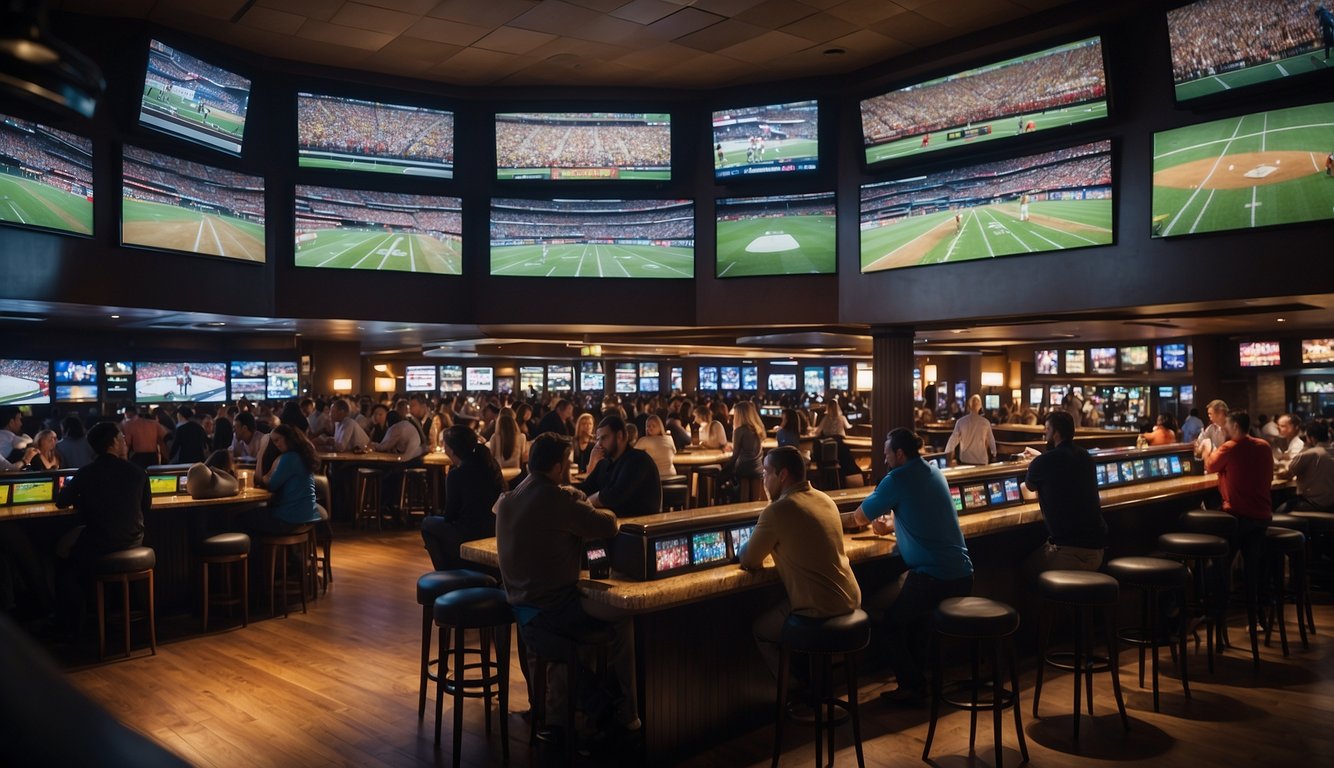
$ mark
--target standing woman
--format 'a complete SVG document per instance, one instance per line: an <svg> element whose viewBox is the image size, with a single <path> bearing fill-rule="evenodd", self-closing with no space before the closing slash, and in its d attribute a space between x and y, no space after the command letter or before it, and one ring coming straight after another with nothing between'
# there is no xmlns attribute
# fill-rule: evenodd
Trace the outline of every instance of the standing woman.
<svg viewBox="0 0 1334 768"><path fill-rule="evenodd" d="M587 472L592 450L595 443L595 423L592 414L585 412L579 416L575 424L573 450L574 448L574 458L580 472Z"/></svg>
<svg viewBox="0 0 1334 768"><path fill-rule="evenodd" d="M453 425L443 433L444 451L453 465L446 477L446 502L443 516L429 516L423 519L421 527L422 538L436 570L447 570L468 567L458 554L462 542L493 537L495 533L495 516L491 510L505 486L499 466L487 446L479 442L475 433L467 427Z"/></svg>
<svg viewBox="0 0 1334 768"><path fill-rule="evenodd" d="M244 527L253 533L294 533L322 519L315 504L314 476L318 463L315 448L304 431L289 424L281 424L270 433L270 441L278 450L278 457L263 480L271 495L267 507L254 510L243 517Z"/></svg>
<svg viewBox="0 0 1334 768"><path fill-rule="evenodd" d="M742 482L747 482L762 475L762 441L765 430L754 403L749 401L741 401L733 408L732 415L733 436L732 455L724 466L723 474L732 478L739 487Z"/></svg>
<svg viewBox="0 0 1334 768"><path fill-rule="evenodd" d="M491 453L501 468L518 468L522 466L524 456L527 448L526 439L519 427L513 410L507 407L501 410L496 422L495 430L488 444Z"/></svg>

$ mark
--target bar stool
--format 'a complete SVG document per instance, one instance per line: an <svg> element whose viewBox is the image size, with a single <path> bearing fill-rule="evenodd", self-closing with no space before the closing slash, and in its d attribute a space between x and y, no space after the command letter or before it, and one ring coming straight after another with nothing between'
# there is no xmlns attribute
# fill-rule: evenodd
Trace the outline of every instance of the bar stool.
<svg viewBox="0 0 1334 768"><path fill-rule="evenodd" d="M491 698L498 697L502 756L507 762L509 755L508 730L508 688L510 657L510 633L514 619L504 591L496 588L475 587L454 590L439 597L433 605L434 620L440 628L439 658L444 659L450 652L448 641L450 629L458 630L454 637L453 650L454 659L453 674L438 674L436 693L435 745L439 746L444 694L448 691L453 697L453 765L460 764L463 726L463 702L465 698L483 698L485 702L485 731L488 738L491 733ZM481 629L481 653L477 663L465 664L464 629ZM492 661L490 648L493 638L497 656ZM477 670L477 677L466 677L469 669Z"/></svg>
<svg viewBox="0 0 1334 768"><path fill-rule="evenodd" d="M675 475L661 479L664 512L670 510L678 510L687 508L689 501L689 490L688 477L684 475Z"/></svg>
<svg viewBox="0 0 1334 768"><path fill-rule="evenodd" d="M1170 641L1175 637L1179 647L1177 651L1184 696L1189 699L1188 664L1185 648L1185 591L1189 578L1188 568L1180 562L1154 557L1126 557L1112 560L1106 564L1106 572L1116 578L1122 589L1133 589L1141 592L1141 627L1122 629L1119 638L1140 648L1139 685L1144 687L1145 649L1151 649L1152 665L1152 684L1154 711L1159 712L1159 647L1164 639ZM1182 608L1175 635L1166 627L1160 626L1160 610L1163 592L1181 592Z"/></svg>
<svg viewBox="0 0 1334 768"><path fill-rule="evenodd" d="M1029 759L1020 713L1017 661L1012 638L1019 625L1019 614L1014 608L1003 603L979 597L957 597L943 600L932 615L932 694L930 722L922 756L923 761L927 761L934 736L941 702L970 712L969 754L974 755L978 711L993 711L993 730L996 768L1002 768L1002 715L1004 709L1012 707L1020 750L1024 763ZM943 681L941 647L943 638L955 638L967 641L970 647L971 679L946 686ZM984 641L990 647L988 656L992 671L992 678L989 683L979 678L979 649ZM1002 639L1006 642L1011 689L1006 690L1001 682L1000 647ZM990 687L991 702L979 702L979 691ZM952 696L964 691L970 695L966 701ZM948 687L951 696L945 695Z"/></svg>
<svg viewBox="0 0 1334 768"><path fill-rule="evenodd" d="M317 473L314 477L317 506L321 520L315 524L312 556L315 569L320 578L319 590L325 594L332 581L331 552L333 533L331 525L331 489L329 477Z"/></svg>
<svg viewBox="0 0 1334 768"><path fill-rule="evenodd" d="M354 526L359 526L363 518L373 517L376 523L377 530L382 530L383 513L381 494L381 488L384 475L383 470L367 467L357 467L355 492L356 498L356 507L354 513Z"/></svg>
<svg viewBox="0 0 1334 768"><path fill-rule="evenodd" d="M196 548L202 567L202 629L207 633L210 604L215 602L222 605L235 605L239 603L242 609L242 627L248 626L248 582L249 578L248 559L251 546L250 537L243 532L217 534L199 543ZM209 573L211 564L223 566L227 582L227 591L224 596L216 597L210 595ZM237 564L241 570L241 594L239 598L232 594L232 572Z"/></svg>
<svg viewBox="0 0 1334 768"><path fill-rule="evenodd" d="M438 681L438 675L430 672L430 665L438 665L438 659L431 659L430 654L433 625L433 611L436 598L458 589L477 587L494 587L498 584L493 577L476 571L459 569L424 573L417 581L417 603L422 606L422 636L419 690L419 720L424 716L428 679ZM448 637L444 641L448 646Z"/></svg>
<svg viewBox="0 0 1334 768"><path fill-rule="evenodd" d="M303 525L286 534L267 534L260 537L259 544L268 554L268 585L271 616L276 616L275 590L281 590L283 597L283 616L288 617L288 561L290 550L296 548L297 560L301 564L300 577L300 590L302 613L307 613L308 579L313 576L310 555L310 546L313 525ZM281 581L275 582L278 560L281 560Z"/></svg>
<svg viewBox="0 0 1334 768"><path fill-rule="evenodd" d="M831 766L834 759L834 708L845 711L852 721L854 744L859 768L864 768L865 764L860 728L856 673L856 655L869 644L869 619L865 611L858 609L850 613L823 619L817 619L791 614L782 628L777 699L777 715L772 765L778 765L782 742L782 726L786 711L787 684L792 652L807 654L810 660L811 690L814 695L816 767L823 766L822 750L826 729ZM835 656L841 657L845 670L847 691L845 700L835 697L832 667Z"/></svg>
<svg viewBox="0 0 1334 768"><path fill-rule="evenodd" d="M721 476L721 467L717 465L700 466L696 471L696 507L703 507L715 505L717 490Z"/></svg>
<svg viewBox="0 0 1334 768"><path fill-rule="evenodd" d="M520 631L520 646L533 655L534 662L531 666L530 717L529 745L539 742L539 728L549 728L553 725L547 717L546 700L549 665L562 663L567 668L565 718L560 724L564 738L564 760L567 765L573 763L577 745L575 726L578 693L582 688L583 659L590 654L594 659L594 675L596 680L605 680L610 647L615 639L615 627L611 623L589 623L578 637L558 635L545 629L537 630L530 625ZM515 613L521 615L521 611L536 610L526 606L515 606Z"/></svg>
<svg viewBox="0 0 1334 768"><path fill-rule="evenodd" d="M1298 530L1271 526L1265 530L1265 566L1270 580L1267 595L1265 630L1265 646L1269 648L1273 625L1278 624L1282 651L1285 658L1289 656L1285 614L1286 599L1290 594L1295 608L1303 648L1309 648L1303 611L1309 602L1309 593L1305 588L1305 563L1306 537ZM1290 574L1287 587L1283 582L1285 557Z"/></svg>
<svg viewBox="0 0 1334 768"><path fill-rule="evenodd" d="M1237 534L1238 524L1236 517L1222 510L1200 509L1193 509L1185 512L1178 518L1178 525L1184 532L1212 534L1230 541Z"/></svg>
<svg viewBox="0 0 1334 768"><path fill-rule="evenodd" d="M763 483L763 479L761 476L737 478L740 492L739 502L749 502L763 500L767 498Z"/></svg>
<svg viewBox="0 0 1334 768"><path fill-rule="evenodd" d="M419 512L423 517L432 513L431 494L430 484L427 467L415 467L403 470L401 479L398 506L405 518Z"/></svg>
<svg viewBox="0 0 1334 768"><path fill-rule="evenodd" d="M1274 513L1271 519L1270 526L1299 531L1305 538L1301 590L1302 594L1305 598L1306 607L1304 611L1298 606L1298 624L1304 623L1307 633L1316 634L1310 605L1309 594L1310 565L1314 560L1311 541L1312 535L1311 518L1294 514Z"/></svg>
<svg viewBox="0 0 1334 768"><path fill-rule="evenodd" d="M1116 614L1120 590L1116 579L1106 573L1072 570L1054 570L1041 573L1036 584L1043 601L1040 617L1039 640L1039 656L1033 703L1033 717L1037 719L1045 666L1074 671L1073 738L1078 742L1080 719L1080 692L1081 674L1085 681L1088 714L1093 715L1092 673L1105 671L1110 674L1115 699L1123 727L1130 730L1119 681L1119 650L1117 641ZM1062 606L1075 612L1075 642L1070 664L1063 661L1065 654L1049 653L1050 636L1055 614ZM1092 655L1092 618L1097 609L1102 612L1106 658Z"/></svg>
<svg viewBox="0 0 1334 768"><path fill-rule="evenodd" d="M830 490L842 488L842 473L839 458L839 443L832 438L821 438L816 444L814 449L817 477L819 481L819 487L825 490Z"/></svg>
<svg viewBox="0 0 1334 768"><path fill-rule="evenodd" d="M106 659L106 619L105 586L109 583L118 583L122 589L122 616L124 627L125 657L130 657L131 645L130 639L132 615L130 609L130 582L147 581L147 603L146 618L149 626L151 654L156 655L155 589L154 572L156 561L155 551L149 547L141 546L100 555L92 564L95 577L99 640L99 659Z"/></svg>
<svg viewBox="0 0 1334 768"><path fill-rule="evenodd" d="M1288 513L1293 517L1305 520L1309 527L1308 546L1308 582L1314 579L1319 579L1319 583L1326 592L1334 588L1334 549L1331 545L1334 540L1334 512L1299 510ZM1316 633L1312 615L1308 617L1308 627L1311 632Z"/></svg>
<svg viewBox="0 0 1334 768"><path fill-rule="evenodd" d="M1192 533L1167 533L1159 536L1157 543L1158 551L1166 557L1184 562L1192 568L1194 599L1191 605L1191 615L1203 618L1206 628L1208 670L1214 672L1214 647L1215 637L1220 631L1219 627L1226 622L1225 612L1219 609L1226 604L1226 596L1216 595L1217 585L1211 588L1207 575L1211 568L1223 568L1230 550L1227 539L1210 534Z"/></svg>

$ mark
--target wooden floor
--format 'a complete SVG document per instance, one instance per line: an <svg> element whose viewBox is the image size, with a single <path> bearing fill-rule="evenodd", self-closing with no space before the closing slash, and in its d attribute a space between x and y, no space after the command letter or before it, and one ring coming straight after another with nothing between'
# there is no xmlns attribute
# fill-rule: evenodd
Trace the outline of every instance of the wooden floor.
<svg viewBox="0 0 1334 768"><path fill-rule="evenodd" d="M449 764L450 712L446 703L443 752L433 749L433 703L429 701L424 724L416 718L420 609L415 602L415 578L430 567L416 531L340 535L334 549L335 584L308 614L252 621L251 626L199 635L195 617L165 619L158 654L96 665L96 641L56 649L72 683L133 727L198 766L424 766ZM1079 748L1071 743L1070 677L1059 674L1044 687L1041 721L1031 719L1032 662L1023 671L1023 717L1033 766L1097 766L1111 763L1150 766L1241 765L1258 766L1328 764L1334 748L1334 611L1325 595L1317 595L1316 622L1322 631L1305 651L1295 641L1292 658L1283 659L1277 645L1264 650L1261 673L1253 674L1248 656L1232 650L1209 676L1202 655L1191 657L1192 700L1185 700L1173 670L1163 682L1162 713L1153 713L1150 692L1137 688L1132 654L1121 655L1132 731L1122 732L1105 674L1095 680L1095 718L1084 722ZM887 710L875 699L886 683L870 678L862 680L863 724L867 766L917 766L926 732L926 712ZM976 758L967 757L968 714L954 711L941 720L931 758L937 766L995 765L989 716L980 718ZM773 731L765 726L703 752L683 764L698 768L768 765ZM464 765L489 766L501 763L498 736L484 739L481 702L468 701L465 713ZM810 731L788 727L783 765L809 766L815 758ZM511 766L537 765L527 746L527 723L511 714ZM1006 713L1003 760L1007 766L1020 763L1012 716ZM838 765L855 765L848 726L838 730ZM511 710L527 710L526 693L515 663L511 689Z"/></svg>

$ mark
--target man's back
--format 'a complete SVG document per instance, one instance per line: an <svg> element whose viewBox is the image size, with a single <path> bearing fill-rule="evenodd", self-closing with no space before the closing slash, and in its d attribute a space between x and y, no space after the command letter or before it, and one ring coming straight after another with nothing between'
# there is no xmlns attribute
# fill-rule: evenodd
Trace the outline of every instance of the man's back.
<svg viewBox="0 0 1334 768"><path fill-rule="evenodd" d="M60 508L74 506L87 527L80 537L79 547L91 553L110 552L137 546L142 543L144 528L144 513L152 504L145 471L129 462L109 454L103 454L78 472L60 491L55 501Z"/></svg>
<svg viewBox="0 0 1334 768"><path fill-rule="evenodd" d="M845 614L860 606L861 592L844 551L842 529L836 504L825 494L804 482L793 486L768 505L761 513L753 534L742 553L741 566L747 568L759 568L767 554L772 553L794 614L820 618Z"/></svg>
<svg viewBox="0 0 1334 768"><path fill-rule="evenodd" d="M1271 448L1266 441L1243 434L1238 440L1229 440L1210 456L1205 470L1219 473L1219 488L1224 504L1224 509L1239 517L1266 520L1272 517L1272 504L1271 493L1274 468Z"/></svg>
<svg viewBox="0 0 1334 768"><path fill-rule="evenodd" d="M960 418L956 423L946 448L947 453L951 453L957 445L959 449L960 461L965 464L983 465L989 463L990 457L995 451L995 444L990 423L979 414L970 414Z"/></svg>
<svg viewBox="0 0 1334 768"><path fill-rule="evenodd" d="M203 427L196 422L188 420L177 426L172 443L172 449L170 463L191 463L204 461L208 453L208 442L207 435Z"/></svg>
<svg viewBox="0 0 1334 768"><path fill-rule="evenodd" d="M1051 450L1033 459L1028 469L1027 484L1038 492L1040 507L1047 525L1051 542L1056 545L1100 549L1106 546L1107 527L1101 512L1094 465L1088 452L1067 440Z"/></svg>
<svg viewBox="0 0 1334 768"><path fill-rule="evenodd" d="M541 608L556 608L575 596L585 539L612 538L617 532L616 520L611 511L596 509L576 496L574 490L559 486L545 477L533 474L500 500L496 512L496 536L501 574L511 603L532 605Z"/></svg>
<svg viewBox="0 0 1334 768"><path fill-rule="evenodd" d="M1334 508L1334 458L1324 445L1316 445L1298 454L1291 460L1288 469L1296 480L1298 494L1311 503L1325 509Z"/></svg>

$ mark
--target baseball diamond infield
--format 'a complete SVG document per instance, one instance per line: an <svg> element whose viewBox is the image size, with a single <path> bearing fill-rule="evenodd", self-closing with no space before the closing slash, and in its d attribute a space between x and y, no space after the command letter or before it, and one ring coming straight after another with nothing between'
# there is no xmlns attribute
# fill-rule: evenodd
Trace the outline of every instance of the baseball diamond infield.
<svg viewBox="0 0 1334 768"><path fill-rule="evenodd" d="M1323 159L1313 152L1297 151L1272 151L1229 154L1219 158L1202 158L1163 169L1154 174L1153 185L1183 189L1237 189L1288 181L1323 172Z"/></svg>

